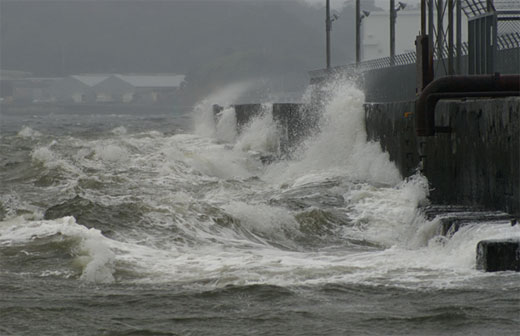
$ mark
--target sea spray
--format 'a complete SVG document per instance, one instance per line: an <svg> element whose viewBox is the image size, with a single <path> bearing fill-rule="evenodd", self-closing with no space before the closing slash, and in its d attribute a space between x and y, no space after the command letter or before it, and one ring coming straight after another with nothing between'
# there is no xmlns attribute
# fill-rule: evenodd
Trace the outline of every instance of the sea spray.
<svg viewBox="0 0 520 336"><path fill-rule="evenodd" d="M302 144L295 161L276 164L271 167L265 177L279 183L285 183L296 178L317 172L324 175L332 175L347 176L352 180L360 180L375 183L394 185L402 180L396 167L389 159L388 153L383 152L378 143L368 142L364 124L364 94L350 82L343 82L335 85L329 101L324 108L319 127L320 131L315 136L310 138Z"/></svg>
<svg viewBox="0 0 520 336"><path fill-rule="evenodd" d="M262 104L259 115L253 117L249 123L243 126L242 132L238 138L234 146L234 149L246 152L249 151L264 153L278 154L279 148L279 133L276 122L274 121L272 111L272 104Z"/></svg>
<svg viewBox="0 0 520 336"><path fill-rule="evenodd" d="M231 84L220 89L215 92L196 104L193 111L193 117L195 134L208 137L214 137L216 132L215 116L213 109L213 105L216 104L224 107L228 107L237 102L240 97L253 87L254 83L253 81L245 81L247 82L242 82Z"/></svg>
<svg viewBox="0 0 520 336"><path fill-rule="evenodd" d="M235 109L232 107L226 107L215 117L218 121L215 127L216 131L215 134L216 139L224 142L231 143L235 141L237 134L237 129Z"/></svg>

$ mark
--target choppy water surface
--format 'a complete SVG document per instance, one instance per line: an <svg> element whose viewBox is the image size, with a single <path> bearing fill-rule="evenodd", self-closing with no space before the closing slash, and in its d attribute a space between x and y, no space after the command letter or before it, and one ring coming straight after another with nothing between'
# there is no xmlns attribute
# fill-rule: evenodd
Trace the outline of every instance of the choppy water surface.
<svg viewBox="0 0 520 336"><path fill-rule="evenodd" d="M367 143L363 126L362 93L346 84L332 97L321 119L320 131L303 143L290 159L263 165L260 156L277 150L277 130L269 113L253 121L239 136L235 130L232 110L225 111L216 126L209 107L213 103L232 103L236 90L229 89L206 99L187 117L173 111L142 110L137 113L96 113L67 111L25 112L2 111L0 129L0 335L466 335L517 335L520 321L520 275L510 272L487 274L475 270L475 248L478 241L486 238L520 237L520 229L505 222L466 226L449 239L437 236L438 221L427 221L416 208L427 203L427 181L419 175L404 181L377 143Z"/></svg>

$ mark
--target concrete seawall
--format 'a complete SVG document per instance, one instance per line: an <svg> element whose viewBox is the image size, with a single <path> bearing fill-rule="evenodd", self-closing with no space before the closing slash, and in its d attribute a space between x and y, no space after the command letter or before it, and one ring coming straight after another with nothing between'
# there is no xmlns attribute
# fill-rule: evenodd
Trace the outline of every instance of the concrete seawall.
<svg viewBox="0 0 520 336"><path fill-rule="evenodd" d="M447 131L431 137L416 137L414 115L415 105L413 101L365 104L365 124L368 140L378 141L399 169L403 178L412 175L419 169L428 179L431 189L430 198L433 204L463 205L478 208L504 211L516 216L520 216L520 97L489 99L443 100L438 103L435 110L437 126ZM282 156L289 153L292 146L305 136L317 121L310 108L300 104L273 104L273 118L279 123ZM263 111L261 105L257 104L235 105L238 128Z"/></svg>
<svg viewBox="0 0 520 336"><path fill-rule="evenodd" d="M414 129L414 102L383 103L366 104L366 127L369 140L379 141L384 150L389 152L391 160L395 162L403 176L410 176L420 164L422 172L428 179L432 188L430 198L434 204L457 204L504 211L516 215L520 215L520 98L504 98L502 99L471 99L460 101L440 101L436 108L437 126L449 128L450 133L438 133L432 137L416 137Z"/></svg>

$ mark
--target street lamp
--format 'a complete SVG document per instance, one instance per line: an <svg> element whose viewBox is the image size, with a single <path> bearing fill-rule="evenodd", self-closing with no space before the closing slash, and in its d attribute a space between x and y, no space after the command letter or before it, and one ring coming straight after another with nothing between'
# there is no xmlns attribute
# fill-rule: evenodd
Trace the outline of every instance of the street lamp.
<svg viewBox="0 0 520 336"><path fill-rule="evenodd" d="M356 0L356 63L359 63L361 60L361 33L360 31L362 20L370 15L370 11L363 10L361 13L360 6L360 0Z"/></svg>
<svg viewBox="0 0 520 336"><path fill-rule="evenodd" d="M395 65L395 25L397 16L397 12L405 8L407 3L399 2L397 8L395 5L395 0L390 0L390 59L391 65Z"/></svg>
<svg viewBox="0 0 520 336"><path fill-rule="evenodd" d="M326 0L326 65L327 69L330 69L331 58L330 43L330 33L332 29L332 23L338 19L339 17L338 15L334 13L331 18L330 11L330 0Z"/></svg>

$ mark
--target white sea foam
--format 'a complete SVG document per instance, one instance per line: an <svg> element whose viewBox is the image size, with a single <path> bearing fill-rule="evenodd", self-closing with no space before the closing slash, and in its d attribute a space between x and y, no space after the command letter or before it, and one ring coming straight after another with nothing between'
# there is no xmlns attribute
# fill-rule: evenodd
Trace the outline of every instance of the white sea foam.
<svg viewBox="0 0 520 336"><path fill-rule="evenodd" d="M115 144L100 144L95 147L95 154L96 158L100 159L100 160L109 162L116 161L122 162L128 160L129 152L123 147L119 145Z"/></svg>
<svg viewBox="0 0 520 336"><path fill-rule="evenodd" d="M111 130L111 133L117 135L123 135L127 134L127 130L124 126L120 126Z"/></svg>
<svg viewBox="0 0 520 336"><path fill-rule="evenodd" d="M51 150L49 146L45 146L47 147L41 147L34 150L31 155L33 160L39 161L43 164L48 167L55 167L56 161L56 157L55 153Z"/></svg>
<svg viewBox="0 0 520 336"><path fill-rule="evenodd" d="M33 161L38 162L48 169L52 170L59 169L66 171L75 175L80 174L80 170L70 161L60 153L60 149L56 147L62 146L55 139L51 143L46 146L38 147L34 149L31 153L31 157Z"/></svg>
<svg viewBox="0 0 520 336"><path fill-rule="evenodd" d="M63 235L66 239L70 239L77 242L76 249L72 251L75 255L75 264L82 268L81 279L90 282L109 283L115 281L113 276L115 255L111 250L109 246L109 239L103 236L99 230L93 228L89 229L81 225L77 224L73 217L65 217L53 220L28 220L23 217L17 217L0 223L0 245L7 246L26 244L34 240L48 238L57 235Z"/></svg>
<svg viewBox="0 0 520 336"><path fill-rule="evenodd" d="M299 230L299 225L292 214L285 209L261 204L250 204L235 201L223 206L224 210L239 221L240 228L244 229L258 237L262 237L265 239L272 239L281 244L290 244L290 241L301 234Z"/></svg>
<svg viewBox="0 0 520 336"><path fill-rule="evenodd" d="M35 138L41 136L41 133L38 131L34 130L31 128L27 126L25 126L16 134L20 137L25 138Z"/></svg>

